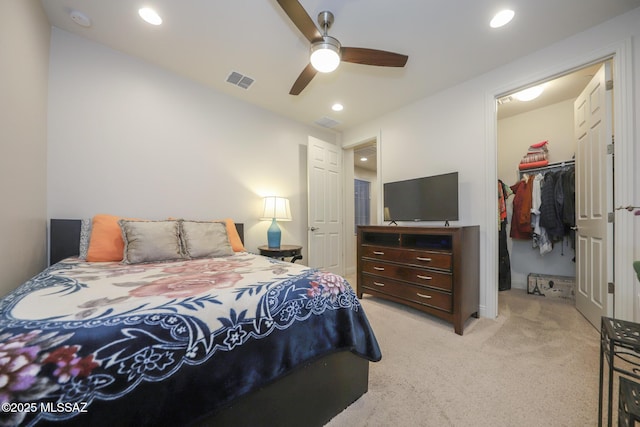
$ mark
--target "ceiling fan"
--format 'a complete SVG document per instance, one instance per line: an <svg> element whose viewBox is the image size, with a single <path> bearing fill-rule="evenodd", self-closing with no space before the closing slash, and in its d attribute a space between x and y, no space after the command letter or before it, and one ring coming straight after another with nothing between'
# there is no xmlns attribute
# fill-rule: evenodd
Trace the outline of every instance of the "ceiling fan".
<svg viewBox="0 0 640 427"><path fill-rule="evenodd" d="M394 67L404 67L409 56L391 52L365 48L343 47L337 39L330 37L327 33L334 20L333 14L328 11L321 12L318 16L318 22L322 30L322 34L300 3L296 0L276 0L294 24L311 43L310 63L306 66L293 85L289 94L294 95L300 94L318 72L330 72L336 69L341 61L367 65Z"/></svg>

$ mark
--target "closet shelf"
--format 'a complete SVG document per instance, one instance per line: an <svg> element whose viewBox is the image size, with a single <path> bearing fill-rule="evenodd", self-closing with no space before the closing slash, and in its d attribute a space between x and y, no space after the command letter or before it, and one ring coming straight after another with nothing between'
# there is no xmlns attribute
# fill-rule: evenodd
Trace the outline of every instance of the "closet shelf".
<svg viewBox="0 0 640 427"><path fill-rule="evenodd" d="M540 172L544 172L556 170L571 166L575 166L575 159L573 159L564 161L551 163L545 166L534 168L518 170L520 179L525 174L531 175Z"/></svg>

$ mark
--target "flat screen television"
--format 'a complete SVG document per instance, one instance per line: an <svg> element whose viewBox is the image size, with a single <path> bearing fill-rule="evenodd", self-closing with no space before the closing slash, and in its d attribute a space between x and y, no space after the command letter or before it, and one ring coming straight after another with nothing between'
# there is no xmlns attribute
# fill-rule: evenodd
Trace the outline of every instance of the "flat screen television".
<svg viewBox="0 0 640 427"><path fill-rule="evenodd" d="M401 181L384 183L383 187L384 203L384 221L454 221L459 219L458 204L458 171L445 174L423 177Z"/></svg>

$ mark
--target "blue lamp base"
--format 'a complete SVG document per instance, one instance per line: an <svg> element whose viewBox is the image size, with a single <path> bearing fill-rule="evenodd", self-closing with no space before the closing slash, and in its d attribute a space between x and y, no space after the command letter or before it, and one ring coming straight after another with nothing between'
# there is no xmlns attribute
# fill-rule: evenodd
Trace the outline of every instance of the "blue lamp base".
<svg viewBox="0 0 640 427"><path fill-rule="evenodd" d="M273 218L272 222L269 228L267 233L268 241L268 248L279 248L281 243L281 231L279 227L275 218Z"/></svg>

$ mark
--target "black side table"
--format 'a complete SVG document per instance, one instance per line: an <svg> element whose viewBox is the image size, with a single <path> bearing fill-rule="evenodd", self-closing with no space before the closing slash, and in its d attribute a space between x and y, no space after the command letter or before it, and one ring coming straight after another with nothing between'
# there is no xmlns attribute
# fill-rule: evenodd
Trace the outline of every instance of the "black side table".
<svg viewBox="0 0 640 427"><path fill-rule="evenodd" d="M266 245L258 246L261 255L273 258L283 259L286 257L292 257L291 261L292 263L303 258L301 254L302 246L294 245L282 245L277 248L271 248Z"/></svg>
<svg viewBox="0 0 640 427"><path fill-rule="evenodd" d="M640 324L632 322L609 318L603 316L601 320L600 353L599 392L598 427L602 425L602 416L604 385L604 360L608 362L608 390L607 413L607 426L612 427L612 401L614 372L640 380Z"/></svg>

